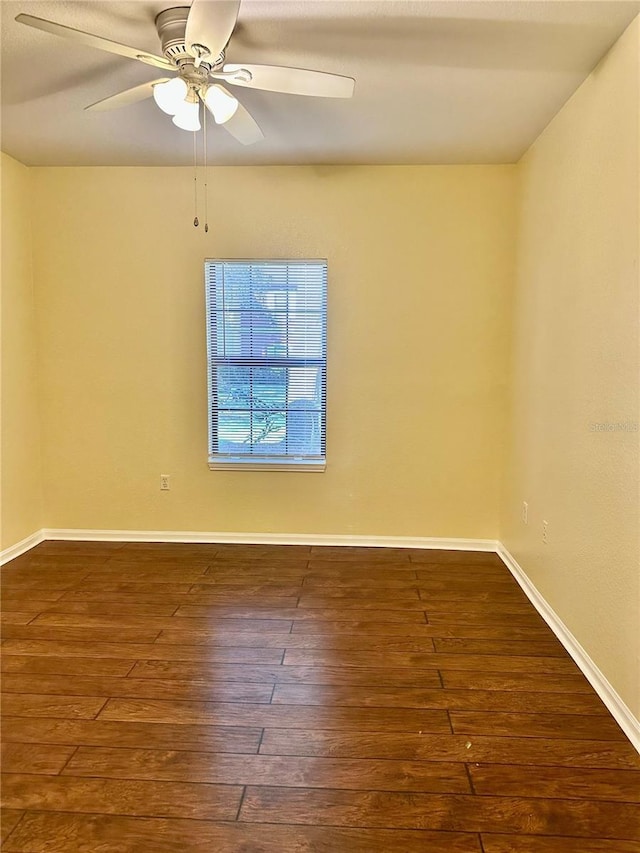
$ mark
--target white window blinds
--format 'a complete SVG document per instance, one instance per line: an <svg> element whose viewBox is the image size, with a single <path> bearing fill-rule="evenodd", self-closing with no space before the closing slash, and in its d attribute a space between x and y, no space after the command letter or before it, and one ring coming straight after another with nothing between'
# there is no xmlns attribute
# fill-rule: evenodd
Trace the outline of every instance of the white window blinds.
<svg viewBox="0 0 640 853"><path fill-rule="evenodd" d="M323 470L325 459L326 413L326 325L327 265L325 260L208 260L205 264L209 405L209 463L212 468L256 466L279 469Z"/></svg>

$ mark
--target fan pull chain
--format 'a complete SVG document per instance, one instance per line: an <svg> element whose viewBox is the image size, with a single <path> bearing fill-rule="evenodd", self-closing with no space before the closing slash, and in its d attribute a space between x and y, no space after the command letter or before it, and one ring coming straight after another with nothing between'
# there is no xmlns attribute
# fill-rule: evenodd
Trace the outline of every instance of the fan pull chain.
<svg viewBox="0 0 640 853"><path fill-rule="evenodd" d="M198 202L197 175L197 142L196 138L197 134L193 132L193 137L194 177L194 219L193 221L194 227L198 227L199 221L197 214Z"/></svg>
<svg viewBox="0 0 640 853"><path fill-rule="evenodd" d="M204 212L205 224L204 228L206 234L209 229L208 222L208 187L207 164L207 109L203 107L203 128L204 150Z"/></svg>

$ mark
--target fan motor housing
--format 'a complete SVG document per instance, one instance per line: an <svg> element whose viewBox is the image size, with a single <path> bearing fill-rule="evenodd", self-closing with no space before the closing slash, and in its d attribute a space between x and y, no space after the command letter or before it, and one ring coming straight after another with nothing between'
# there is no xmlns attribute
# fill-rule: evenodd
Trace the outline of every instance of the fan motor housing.
<svg viewBox="0 0 640 853"><path fill-rule="evenodd" d="M185 35L187 20L191 7L172 7L159 13L154 21L161 44L163 55L170 61L179 66L185 60L193 61L193 56L186 50ZM214 61L209 57L205 60L209 68L221 66L224 61L224 50Z"/></svg>

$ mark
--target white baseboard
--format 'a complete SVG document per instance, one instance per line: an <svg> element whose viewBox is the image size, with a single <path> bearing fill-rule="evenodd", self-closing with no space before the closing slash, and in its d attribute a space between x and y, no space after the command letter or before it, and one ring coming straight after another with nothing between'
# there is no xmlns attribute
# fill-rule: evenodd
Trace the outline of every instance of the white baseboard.
<svg viewBox="0 0 640 853"><path fill-rule="evenodd" d="M43 529L44 538L48 540L85 541L157 542L172 543L209 543L295 545L331 545L349 547L387 547L496 552L499 543L495 540L485 539L388 536L363 535L321 534L306 533L286 534L219 532L115 530L79 529Z"/></svg>
<svg viewBox="0 0 640 853"><path fill-rule="evenodd" d="M35 532L29 536L0 552L0 567L8 562L25 553L40 543L45 540L45 531L41 529Z"/></svg>
<svg viewBox="0 0 640 853"><path fill-rule="evenodd" d="M596 664L528 577L526 573L506 548L500 542L497 552L531 602L565 648L629 739L636 750L640 753L640 723Z"/></svg>

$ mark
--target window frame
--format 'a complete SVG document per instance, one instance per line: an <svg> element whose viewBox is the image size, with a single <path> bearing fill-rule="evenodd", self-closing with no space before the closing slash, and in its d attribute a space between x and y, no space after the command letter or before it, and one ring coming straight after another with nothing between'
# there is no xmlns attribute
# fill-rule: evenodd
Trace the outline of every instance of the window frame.
<svg viewBox="0 0 640 853"><path fill-rule="evenodd" d="M328 263L326 258L206 258L204 263L206 336L207 354L208 424L208 466L210 470L225 471L290 471L322 473L326 470L327 406L327 385ZM215 302L215 285L209 286L208 265L223 264L276 266L310 264L322 265L324 274L321 304L322 330L321 335L322 355L315 358L287 357L276 357L218 356L216 349L216 323L211 321L218 311ZM217 403L217 379L216 368L220 365L277 368L303 366L316 366L320 368L321 384L321 417L322 427L320 439L321 456L317 458L299 455L273 455L267 459L247 454L247 460L230 455L228 459L216 455L217 425L220 409Z"/></svg>

